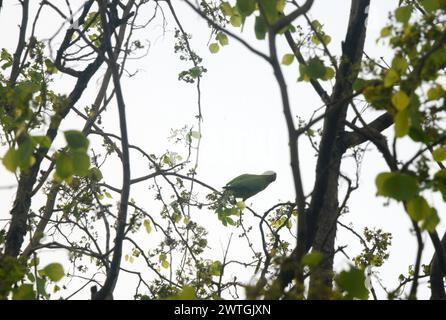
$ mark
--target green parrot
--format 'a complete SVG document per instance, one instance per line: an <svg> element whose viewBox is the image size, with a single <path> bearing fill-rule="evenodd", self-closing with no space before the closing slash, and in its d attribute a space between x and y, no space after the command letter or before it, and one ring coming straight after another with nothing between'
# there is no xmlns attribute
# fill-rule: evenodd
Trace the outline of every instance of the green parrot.
<svg viewBox="0 0 446 320"><path fill-rule="evenodd" d="M244 201L265 189L270 183L276 180L276 173L272 171L268 171L260 175L250 174L243 174L235 178L226 184L223 188L227 190L231 191L235 198L242 198Z"/></svg>

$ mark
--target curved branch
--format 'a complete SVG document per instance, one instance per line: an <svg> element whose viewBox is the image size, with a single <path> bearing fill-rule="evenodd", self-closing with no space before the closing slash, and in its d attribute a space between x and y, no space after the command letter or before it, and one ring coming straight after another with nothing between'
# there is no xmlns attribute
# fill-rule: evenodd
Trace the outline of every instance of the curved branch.
<svg viewBox="0 0 446 320"><path fill-rule="evenodd" d="M103 39L105 50L109 58L107 61L111 70L113 82L116 93L116 98L118 106L119 122L121 134L122 162L123 178L117 223L115 241L115 246L111 263L103 287L92 297L96 300L103 300L112 295L119 275L122 253L123 243L125 235L125 227L127 218L128 202L130 191L130 157L128 137L124 97L120 82L119 70L114 53L112 48L111 39L113 31L116 26L115 21L108 21L107 16L107 3L103 0L99 1L99 9L101 18L101 22L104 33ZM130 9L135 1L130 1L127 5L126 9ZM117 2L111 5L110 11L116 10Z"/></svg>

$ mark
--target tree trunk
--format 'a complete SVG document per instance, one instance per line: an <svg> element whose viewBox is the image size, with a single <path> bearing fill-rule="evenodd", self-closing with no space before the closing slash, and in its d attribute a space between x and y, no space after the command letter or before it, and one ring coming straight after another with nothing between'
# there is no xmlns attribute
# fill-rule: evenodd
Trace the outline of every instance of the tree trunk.
<svg viewBox="0 0 446 320"><path fill-rule="evenodd" d="M435 253L431 261L430 276L431 291L431 295L430 300L446 300L446 295L444 283L444 278L445 274L441 268L439 261L438 253ZM441 239L441 244L446 252L446 232Z"/></svg>
<svg viewBox="0 0 446 320"><path fill-rule="evenodd" d="M342 152L335 153L332 165L327 169L328 181L325 195L323 199L323 204L319 216L318 227L313 244L313 250L323 253L324 258L320 265L313 269L310 279L309 299L327 299L330 297L333 277L333 262L335 251L336 224L338 215L338 184Z"/></svg>
<svg viewBox="0 0 446 320"><path fill-rule="evenodd" d="M336 82L330 100L330 104L327 108L327 113L324 120L324 124L316 167L316 177L311 200L308 210L308 236L307 249L311 248L324 254L323 260L316 270L312 272L310 278L309 299L321 299L328 298L332 288L334 248L336 232L336 222L338 214L338 183L341 159L345 149L342 145L342 141L347 113L347 109L352 99L352 84L356 80L359 68L357 66L361 63L366 33L366 25L370 0L352 0L349 22L345 40L342 46L342 56L336 77Z"/></svg>

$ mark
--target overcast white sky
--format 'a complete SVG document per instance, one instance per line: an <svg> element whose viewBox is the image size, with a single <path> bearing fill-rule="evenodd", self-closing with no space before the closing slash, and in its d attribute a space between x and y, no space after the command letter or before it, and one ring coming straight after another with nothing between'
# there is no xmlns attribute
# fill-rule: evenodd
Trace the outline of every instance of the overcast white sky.
<svg viewBox="0 0 446 320"><path fill-rule="evenodd" d="M271 67L233 40L217 54L210 54L207 48L209 30L204 22L180 0L174 0L174 5L186 31L193 35L192 43L194 48L204 59L204 65L208 70L202 81L203 122L198 177L216 187L220 187L236 175L248 172L257 174L271 169L277 172L277 180L261 194L248 200L248 204L260 213L279 201L292 201L294 189L292 184L287 143L287 136L278 88ZM130 142L141 147L149 153L162 154L169 146L167 140L171 129L195 124L196 106L196 94L194 86L177 81L178 72L187 67L173 51L173 33L175 25L166 10L167 24L165 31L159 18L136 35L144 43L150 43L150 49L145 57L128 63L127 68L130 72L139 70L135 76L123 80L128 116ZM383 199L376 198L374 180L377 173L387 170L384 161L375 152L368 152L363 162L360 190L356 191L350 201L350 213L340 219L345 223L351 222L360 233L365 226L382 228L393 235L393 245L390 252L390 260L382 267L375 270L388 288L396 287L399 273L407 273L407 266L415 261L416 239L409 231L411 223L400 206L383 207ZM324 24L324 29L332 38L329 48L337 54L345 34L351 0L316 0L310 15ZM298 65L294 64L284 68L287 79L294 115L308 119L321 102L307 83L297 83ZM388 52L375 42L386 21L388 12L398 4L396 0L372 0L370 12L366 49L367 54L373 57L388 56ZM4 30L0 40L0 46L13 51L18 33L16 27L20 18L20 7L15 0L7 0L0 15L0 30ZM209 255L221 259L222 248L228 241L230 229L219 226L215 214L208 212L198 212L198 222L207 221L212 227ZM303 149L300 155L305 188L308 193L312 187L315 161L314 152L302 138ZM159 210L153 204L152 197L147 195L147 185L132 186L132 196L147 210ZM353 256L358 253L359 243L356 238L342 231L337 240L337 245L348 245L347 251ZM12 191L0 189L0 218L8 217L13 195ZM49 17L40 21L38 35L43 38L48 37L59 26ZM132 292L127 289L128 281L134 281L122 274L114 297L125 299L132 298ZM110 112L103 118L106 131L118 133L117 114L111 107ZM120 186L119 168L115 162L104 175L107 182L115 186ZM97 77L90 85L78 108L91 103L98 85ZM251 25L247 25L242 36L255 46L263 50L267 44L255 40ZM147 165L133 157L132 178L147 174ZM0 173L0 186L15 184L13 176L1 168ZM70 79L57 79L55 85L60 93L68 93ZM427 245L423 256L425 264L430 260L432 249L430 243L425 236ZM347 266L348 260L340 255L336 260L336 268L341 269ZM64 124L66 128L81 128L81 122L71 121ZM342 168L345 173L351 173L351 162L347 161ZM400 153L411 152L411 144L405 144ZM149 5L141 14L148 17L151 12ZM375 290L384 298L379 285L374 281ZM428 297L428 290L422 289L419 296ZM288 47L281 45L281 53L289 53ZM234 249L231 255L235 258L240 251ZM297 22L306 27L306 22L300 18ZM440 202L433 195L431 201ZM65 253L60 253L60 259L64 259ZM370 119L379 114L372 113Z"/></svg>

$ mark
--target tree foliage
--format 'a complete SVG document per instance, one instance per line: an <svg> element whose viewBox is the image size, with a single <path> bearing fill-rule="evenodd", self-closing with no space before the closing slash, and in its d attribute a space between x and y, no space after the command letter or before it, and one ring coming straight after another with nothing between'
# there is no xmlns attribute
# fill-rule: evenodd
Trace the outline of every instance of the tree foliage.
<svg viewBox="0 0 446 320"><path fill-rule="evenodd" d="M352 0L347 29L339 52L331 52L332 37L312 9L315 1L254 0L182 2L186 7L200 16L209 26L210 41L193 45L174 1L118 1L88 0L77 9L75 1L66 1L65 7L46 0L39 4L24 0L20 2L22 20L16 36L15 52L2 47L0 57L0 110L2 162L5 174L15 175L14 200L0 232L0 299L31 299L72 298L96 284L92 299L109 299L123 275L134 280L134 299L225 299L229 298L276 299L378 299L374 287L379 281L378 270L388 259L393 236L381 229L366 228L362 231L342 223L341 218L349 214L349 198L359 187L361 161L367 151L366 142L372 145L389 169L376 176L376 197L400 206L405 218L411 222L418 247L409 249L417 256L407 275L401 274L394 289L384 289L388 299L405 298L416 299L421 278L428 277L432 299L446 299L443 277L446 273L446 234L440 238L441 207L431 199L436 193L446 202L446 135L443 124L446 107L445 71L446 61L446 0L401 0L382 28L378 42L392 51L392 58L387 62L367 55L364 48L370 0ZM241 43L246 51L270 67L280 95L289 148L283 156L289 157L294 198L275 204L261 213L197 176L202 128L201 84L208 70L197 52L207 50L219 60L222 51L235 42ZM183 67L175 77L196 92L197 113L191 116L191 124L181 128L172 128L171 143L164 153L157 154L129 142L127 116L130 111L123 83L126 75L132 76L125 64L148 48L135 34L161 15L164 23L175 24L173 51ZM312 119L297 119L289 97L290 83L282 69L296 67L296 80L315 92L324 107L314 111ZM334 258L346 251L334 241L341 229L357 238L363 249L349 257L350 265L346 270L334 270ZM207 240L214 229L199 219L202 211L215 213L211 218L227 235L228 243L219 258ZM314 177L310 194L304 192L301 160L308 155L301 148L303 138L316 150ZM60 20L61 28L50 38L42 37L36 29L42 11ZM153 204L146 209L131 188L144 183ZM246 244L252 255L229 259L235 242ZM111 133L102 121L112 106L117 109ZM422 252L428 244L435 250L429 265L422 265ZM59 92L54 84L61 77L72 79L72 87ZM347 157L353 158L356 166L347 176L340 169ZM137 168L135 157L145 160L145 174L136 178L132 173ZM68 264L60 261L46 252L69 252ZM415 151L408 156L396 150L409 142ZM234 275L235 269L256 280L250 283ZM109 182L119 171L121 187L114 186ZM262 51L245 39L253 39L268 49ZM339 186L341 180L348 184L344 197ZM94 89L90 86L93 81L99 81L101 87ZM356 105L365 100L367 107L361 110ZM377 112L381 115L372 120L367 120ZM82 111L83 98L89 100ZM424 233L429 236L430 243L424 241ZM111 169L109 163L120 164Z"/></svg>

